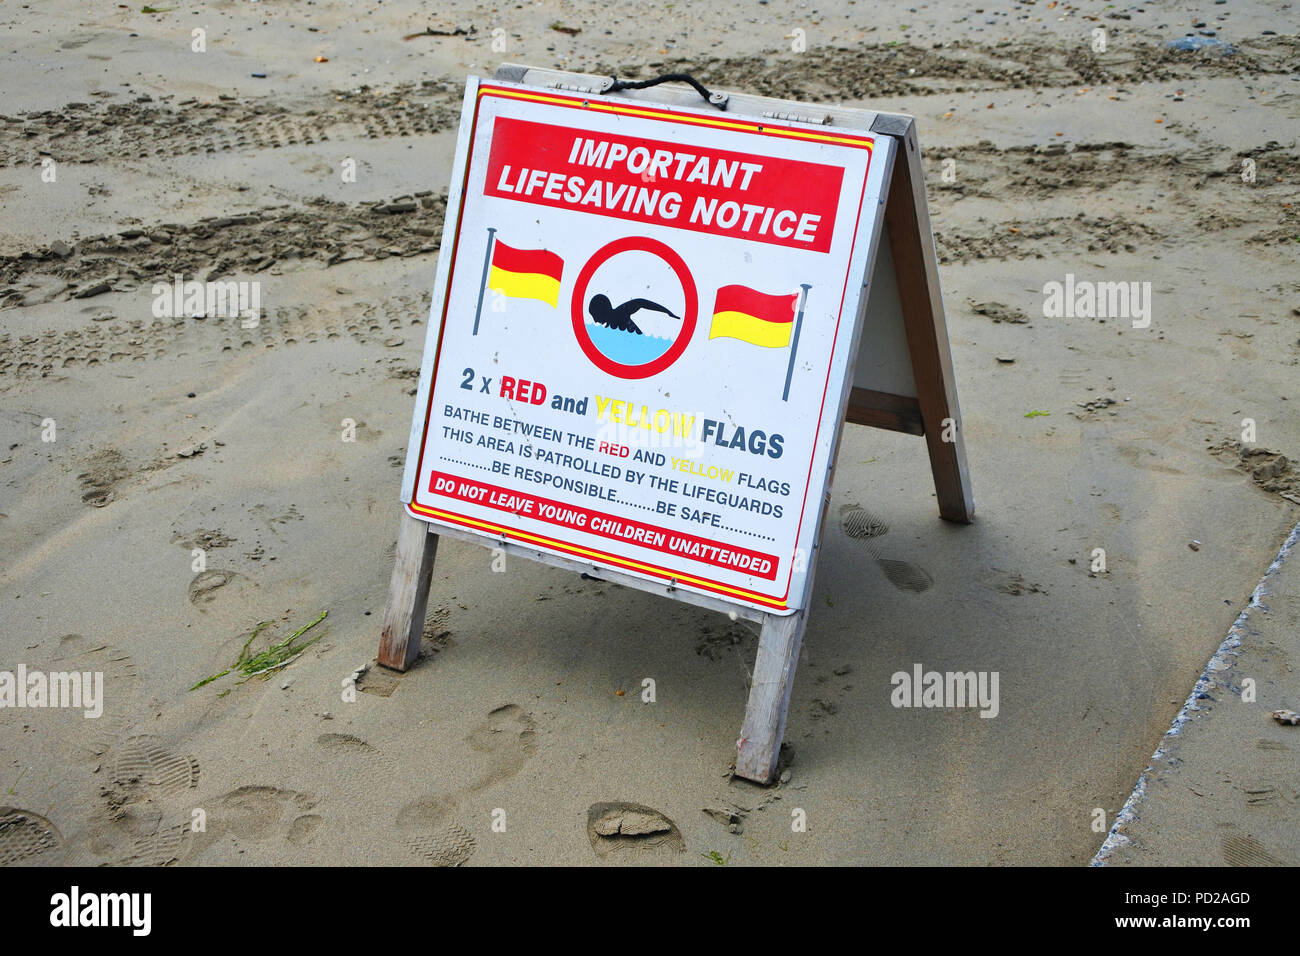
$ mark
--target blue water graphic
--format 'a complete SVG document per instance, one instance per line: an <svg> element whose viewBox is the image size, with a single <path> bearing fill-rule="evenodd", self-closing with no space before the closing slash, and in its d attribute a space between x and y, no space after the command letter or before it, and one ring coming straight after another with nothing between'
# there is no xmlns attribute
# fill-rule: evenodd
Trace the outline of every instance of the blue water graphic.
<svg viewBox="0 0 1300 956"><path fill-rule="evenodd" d="M612 361L622 364L635 366L647 364L664 354L673 345L673 340L661 338L645 334L636 334L588 322L585 327L593 343L600 352Z"/></svg>

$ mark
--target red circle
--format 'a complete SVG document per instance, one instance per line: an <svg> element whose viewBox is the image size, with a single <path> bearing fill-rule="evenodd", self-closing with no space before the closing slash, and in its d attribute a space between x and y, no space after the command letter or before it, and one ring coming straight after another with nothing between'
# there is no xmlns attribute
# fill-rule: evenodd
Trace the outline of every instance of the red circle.
<svg viewBox="0 0 1300 956"><path fill-rule="evenodd" d="M650 238L633 236L619 239L609 243L595 253L582 269L576 281L571 302L572 319L575 335L582 350L595 365L609 374L625 379L639 379L649 377L667 369L681 356L693 336L697 320L698 298L694 281L684 261L673 249L662 242ZM628 365L612 361L599 350L591 339L585 325L585 293L595 271L613 256L626 251L643 251L659 257L669 265L681 284L685 301L682 329L670 347L653 361L639 365Z"/></svg>

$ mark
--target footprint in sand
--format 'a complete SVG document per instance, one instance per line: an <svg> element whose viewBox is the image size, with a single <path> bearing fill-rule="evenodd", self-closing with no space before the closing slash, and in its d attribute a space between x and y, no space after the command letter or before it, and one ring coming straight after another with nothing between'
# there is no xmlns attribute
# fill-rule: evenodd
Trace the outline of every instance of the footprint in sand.
<svg viewBox="0 0 1300 956"><path fill-rule="evenodd" d="M456 867L466 862L477 848L476 841L470 832L458 824L452 824L431 834L417 837L407 844L411 850L434 866L447 867Z"/></svg>
<svg viewBox="0 0 1300 956"><path fill-rule="evenodd" d="M202 608L210 604L219 596L225 596L224 590L233 583L244 587L231 587L229 591L246 591L250 587L256 587L254 582L242 575L232 571L212 569L201 572L192 578L188 587L188 600L197 607Z"/></svg>
<svg viewBox="0 0 1300 956"><path fill-rule="evenodd" d="M343 733L326 733L318 736L316 742L327 751L334 754L341 754L363 756L371 756L379 752L364 740L351 734Z"/></svg>
<svg viewBox="0 0 1300 956"><path fill-rule="evenodd" d="M864 547L875 560L884 575L896 589L912 593L923 593L933 587L933 579L924 568L906 561L881 556L880 552L872 541L887 534L889 530L888 526L880 516L856 504L849 503L841 507L841 528L848 537L866 542Z"/></svg>
<svg viewBox="0 0 1300 956"><path fill-rule="evenodd" d="M64 840L53 823L41 815L25 810L9 807L0 807L0 866L22 865L26 863L45 865L60 863Z"/></svg>
<svg viewBox="0 0 1300 956"><path fill-rule="evenodd" d="M295 819L292 823L286 838L290 843L296 846L302 846L308 844L316 831L323 822L323 817L316 814L306 814Z"/></svg>
<svg viewBox="0 0 1300 956"><path fill-rule="evenodd" d="M454 794L427 794L402 807L397 816L398 827L409 832L403 841L409 851L436 866L458 866L467 861L477 847L475 839L465 827L451 819L457 808L461 796L478 792L515 775L536 751L536 725L532 717L518 704L508 703L493 710L467 734L466 741L473 751L488 756L487 765L464 789Z"/></svg>
<svg viewBox="0 0 1300 956"><path fill-rule="evenodd" d="M374 780L401 779L404 769L396 759L361 738L349 733L325 733L317 736L315 740L318 755L315 761L318 771L329 784L322 783L329 804L350 808L374 802Z"/></svg>
<svg viewBox="0 0 1300 956"><path fill-rule="evenodd" d="M869 539L885 535L889 529L886 523L878 515L855 504L847 504L841 507L841 523L843 531L851 538L860 539Z"/></svg>
<svg viewBox="0 0 1300 956"><path fill-rule="evenodd" d="M406 831L403 842L408 851L435 866L453 867L461 865L468 860L477 847L475 839L466 828L449 819L458 807L455 798L426 795L406 805L398 812L397 823L399 829Z"/></svg>
<svg viewBox="0 0 1300 956"><path fill-rule="evenodd" d="M1221 847L1223 857L1227 865L1235 867L1280 867L1288 865L1270 852L1265 846L1249 834L1244 835L1234 834L1224 838Z"/></svg>
<svg viewBox="0 0 1300 956"><path fill-rule="evenodd" d="M474 792L514 776L536 749L535 721L518 705L509 703L490 711L486 718L471 731L466 740L474 751L490 754L490 764L484 775L467 789Z"/></svg>
<svg viewBox="0 0 1300 956"><path fill-rule="evenodd" d="M315 795L266 785L244 785L206 802L206 831L196 835L197 852L205 852L220 842L229 840L236 849L245 843L281 839L296 847L307 845L324 821L322 816L312 813L318 802Z"/></svg>
<svg viewBox="0 0 1300 956"><path fill-rule="evenodd" d="M914 593L921 593L930 589L933 584L933 580L925 570L919 566L905 561L883 558L878 558L877 563L887 578L897 589Z"/></svg>
<svg viewBox="0 0 1300 956"><path fill-rule="evenodd" d="M97 760L124 739L137 716L135 709L142 705L136 687L137 668L132 658L123 650L109 643L89 639L78 634L68 634L59 638L48 658L34 668L48 674L58 672L102 674L102 711L99 717L89 720L84 719L82 710L59 708L40 712L41 719L48 724L43 730L72 761Z"/></svg>
<svg viewBox="0 0 1300 956"><path fill-rule="evenodd" d="M176 823L164 824L164 815L161 809L137 806L125 810L93 834L77 860L77 865L93 865L159 867L171 865L185 861L192 851L189 823Z"/></svg>
<svg viewBox="0 0 1300 956"><path fill-rule="evenodd" d="M674 822L662 813L644 805L622 802L592 804L588 811L587 834L594 851L600 859L612 855L634 855L639 857L647 854L685 852L685 842Z"/></svg>
<svg viewBox="0 0 1300 956"><path fill-rule="evenodd" d="M294 825L305 812L315 808L317 801L313 795L264 785L246 785L229 792L218 798L208 817L209 832L230 833L243 839L262 840L277 836L285 832L282 825L287 817L291 819L287 832L291 833Z"/></svg>
<svg viewBox="0 0 1300 956"><path fill-rule="evenodd" d="M308 845L323 822L323 817L310 812L318 803L313 795L269 786L245 785L216 797L198 801L205 812L203 829L193 829L194 800L184 804L179 814L183 822L165 825L162 810L149 804L131 804L122 808L112 826L101 830L90 848L103 862L106 857L115 865L161 866L186 861L207 851L227 837L238 849L240 844L278 838L298 847Z"/></svg>
<svg viewBox="0 0 1300 956"><path fill-rule="evenodd" d="M131 474L121 453L115 449L109 448L95 453L83 463L87 470L78 476L82 491L82 501L94 507L104 507L117 497L116 487Z"/></svg>
<svg viewBox="0 0 1300 956"><path fill-rule="evenodd" d="M1019 572L1010 572L995 568L990 568L991 574L986 575L983 579L984 586L1000 593L1012 596L1020 596L1026 594L1048 594L1042 586L1036 583L1028 581Z"/></svg>
<svg viewBox="0 0 1300 956"><path fill-rule="evenodd" d="M136 735L122 740L105 755L106 779L99 794L106 804L107 823L97 828L81 848L83 865L95 862L128 866L164 866L184 860L190 849L190 808L180 797L198 785L200 769L195 757L174 753L158 736Z"/></svg>
<svg viewBox="0 0 1300 956"><path fill-rule="evenodd" d="M193 756L175 754L159 738L147 735L129 737L114 753L109 775L109 780L119 805L153 799L197 787L200 770L198 762Z"/></svg>

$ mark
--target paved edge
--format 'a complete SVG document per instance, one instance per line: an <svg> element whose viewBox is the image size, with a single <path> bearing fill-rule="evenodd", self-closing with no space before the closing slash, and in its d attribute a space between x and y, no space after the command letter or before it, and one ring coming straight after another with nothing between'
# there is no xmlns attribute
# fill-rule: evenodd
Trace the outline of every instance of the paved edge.
<svg viewBox="0 0 1300 956"><path fill-rule="evenodd" d="M1252 593L1250 601L1230 627L1226 637L1212 656L1139 778L1131 794L1118 815L1106 838L1089 865L1094 866L1108 866L1110 853L1133 842L1123 831L1138 815L1138 808L1146 799L1148 782L1154 766L1169 759L1169 749L1186 724L1200 713L1210 711L1212 707L1199 705L1198 701L1207 699L1211 688L1218 684L1232 665L1247 632L1247 623L1257 610L1267 614L1270 610L1263 600L1270 592L1269 587L1284 564L1300 544L1300 523L1296 523Z"/></svg>

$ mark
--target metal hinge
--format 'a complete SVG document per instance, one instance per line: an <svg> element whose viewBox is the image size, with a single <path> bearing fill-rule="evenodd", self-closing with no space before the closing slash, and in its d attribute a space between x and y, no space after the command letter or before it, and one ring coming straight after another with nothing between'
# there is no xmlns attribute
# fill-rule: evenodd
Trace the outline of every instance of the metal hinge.
<svg viewBox="0 0 1300 956"><path fill-rule="evenodd" d="M800 114L775 111L764 111L762 117L785 121L794 121L812 125L831 125L831 114L822 114L818 116L809 116Z"/></svg>
<svg viewBox="0 0 1300 956"><path fill-rule="evenodd" d="M560 82L549 84L549 88L584 94L592 94L600 92L600 86L593 86L572 84L568 84Z"/></svg>

